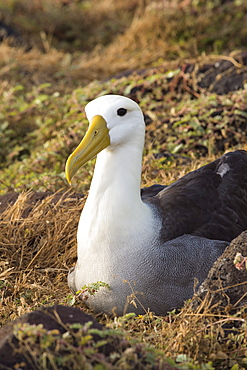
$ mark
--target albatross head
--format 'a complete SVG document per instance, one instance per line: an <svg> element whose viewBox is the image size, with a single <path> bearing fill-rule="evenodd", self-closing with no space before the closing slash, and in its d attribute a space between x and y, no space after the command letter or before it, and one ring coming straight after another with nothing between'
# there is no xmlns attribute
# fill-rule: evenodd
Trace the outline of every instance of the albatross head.
<svg viewBox="0 0 247 370"><path fill-rule="evenodd" d="M69 183L79 168L83 166L86 162L94 157L104 149L108 147L112 150L117 147L129 141L134 137L140 138L141 145L143 146L145 130L145 125L143 115L141 110L137 103L130 99L119 95L106 95L95 99L86 105L85 109L87 117L90 123L87 131L82 141L70 156L67 161L66 166L66 177Z"/></svg>

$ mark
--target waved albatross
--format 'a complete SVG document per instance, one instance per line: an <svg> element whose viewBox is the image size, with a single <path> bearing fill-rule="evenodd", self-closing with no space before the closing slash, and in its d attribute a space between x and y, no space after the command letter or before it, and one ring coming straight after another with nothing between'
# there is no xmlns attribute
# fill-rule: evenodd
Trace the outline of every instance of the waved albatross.
<svg viewBox="0 0 247 370"><path fill-rule="evenodd" d="M80 218L77 237L78 247L78 261L68 276L69 287L75 292L81 289L84 285L101 281L110 285L110 291L103 286L94 296L90 296L86 303L97 312L114 313L118 315L128 312L143 313L147 308L159 315L164 315L168 311L182 306L184 301L193 296L195 279L202 283L213 263L222 253L229 242L247 228L247 152L241 150L225 154L217 160L186 175L167 187L158 185L140 190L142 155L144 145L145 127L143 114L138 104L126 97L115 95L106 95L89 102L85 109L90 125L84 138L68 159L66 165L66 176L69 183L79 168L92 158L97 155L94 173L88 197ZM135 296L135 304L129 304Z"/></svg>

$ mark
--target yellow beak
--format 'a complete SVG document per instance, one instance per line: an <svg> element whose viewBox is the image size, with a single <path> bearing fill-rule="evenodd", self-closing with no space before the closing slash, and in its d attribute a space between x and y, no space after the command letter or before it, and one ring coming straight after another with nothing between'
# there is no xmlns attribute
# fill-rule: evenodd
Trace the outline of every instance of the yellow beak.
<svg viewBox="0 0 247 370"><path fill-rule="evenodd" d="M109 132L106 122L102 116L97 115L92 118L89 127L84 137L81 142L67 160L66 165L65 171L67 180L70 184L73 177L80 167L81 167L88 161L93 158L101 151L110 145L110 141Z"/></svg>

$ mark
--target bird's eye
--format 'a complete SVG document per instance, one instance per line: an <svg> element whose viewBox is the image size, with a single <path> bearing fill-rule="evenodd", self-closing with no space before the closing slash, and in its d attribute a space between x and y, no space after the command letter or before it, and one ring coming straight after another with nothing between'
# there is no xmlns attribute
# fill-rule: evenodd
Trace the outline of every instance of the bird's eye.
<svg viewBox="0 0 247 370"><path fill-rule="evenodd" d="M117 113L119 116L123 116L127 113L127 109L123 108L119 108L117 111Z"/></svg>
<svg viewBox="0 0 247 370"><path fill-rule="evenodd" d="M96 136L97 135L99 131L97 130L94 131L94 136Z"/></svg>

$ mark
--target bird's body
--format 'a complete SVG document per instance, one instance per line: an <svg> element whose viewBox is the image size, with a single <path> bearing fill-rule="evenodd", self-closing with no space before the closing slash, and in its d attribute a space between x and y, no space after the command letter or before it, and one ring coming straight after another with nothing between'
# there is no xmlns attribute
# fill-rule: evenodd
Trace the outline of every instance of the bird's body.
<svg viewBox="0 0 247 370"><path fill-rule="evenodd" d="M184 301L193 295L195 280L203 281L213 263L233 238L247 228L247 154L243 151L229 153L208 165L190 173L167 187L154 187L143 189L141 199L140 188L142 153L144 144L145 126L142 113L138 105L131 100L123 97L111 95L98 98L87 105L86 110L90 124L88 132L82 142L68 160L66 170L69 181L80 166L98 153L94 174L87 201L82 212L78 228L78 258L76 266L69 274L69 285L73 291L79 290L85 285L99 281L109 284L110 291L103 287L93 296L89 297L87 303L96 311L120 314L131 311L141 313L148 309L161 315L172 309L181 307Z"/></svg>

